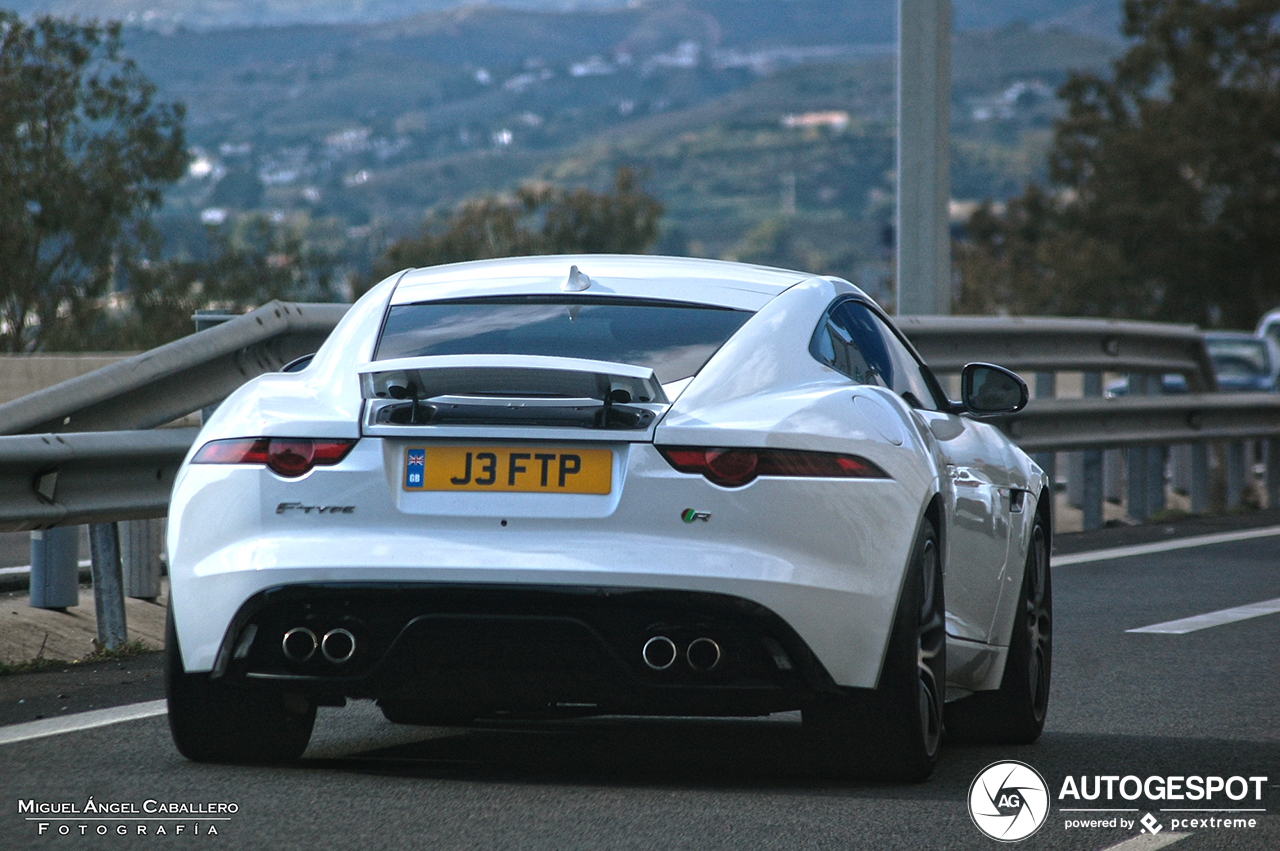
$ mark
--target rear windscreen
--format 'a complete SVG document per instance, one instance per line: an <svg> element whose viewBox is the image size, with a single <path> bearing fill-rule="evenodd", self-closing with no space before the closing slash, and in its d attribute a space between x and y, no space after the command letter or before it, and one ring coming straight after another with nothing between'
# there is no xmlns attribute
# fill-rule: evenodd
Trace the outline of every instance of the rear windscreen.
<svg viewBox="0 0 1280 851"><path fill-rule="evenodd" d="M753 314L747 311L667 302L615 299L575 299L552 297L473 299L400 305L391 307L376 352L375 360L424 356L474 354L518 354L589 359L651 368L660 382L667 383L695 375L711 357Z"/></svg>

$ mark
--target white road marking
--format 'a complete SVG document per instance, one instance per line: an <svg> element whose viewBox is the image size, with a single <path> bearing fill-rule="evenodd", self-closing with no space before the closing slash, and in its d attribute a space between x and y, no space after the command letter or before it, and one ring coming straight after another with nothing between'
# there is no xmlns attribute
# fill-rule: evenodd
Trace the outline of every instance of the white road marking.
<svg viewBox="0 0 1280 851"><path fill-rule="evenodd" d="M1280 598L1269 600L1138 628L1125 631L1131 633L1150 633L1178 635L1280 612Z"/></svg>
<svg viewBox="0 0 1280 851"><path fill-rule="evenodd" d="M166 701L162 699L99 710L95 710L59 717L0 727L0 745L84 730L130 721L154 717L167 714Z"/></svg>
<svg viewBox="0 0 1280 851"><path fill-rule="evenodd" d="M1280 536L1280 525L1264 528L1212 534L1139 545L1120 547L1089 552L1054 556L1051 565L1058 567L1172 551L1209 545Z"/></svg>
<svg viewBox="0 0 1280 851"><path fill-rule="evenodd" d="M1104 851L1154 851L1180 841L1192 835L1188 833L1175 834L1171 833L1162 833L1160 834L1141 834L1112 846L1108 846Z"/></svg>

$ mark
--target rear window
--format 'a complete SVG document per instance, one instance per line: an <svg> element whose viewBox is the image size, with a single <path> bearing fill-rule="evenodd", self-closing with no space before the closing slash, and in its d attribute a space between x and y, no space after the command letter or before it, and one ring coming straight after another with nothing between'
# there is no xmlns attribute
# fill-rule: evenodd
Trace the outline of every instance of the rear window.
<svg viewBox="0 0 1280 851"><path fill-rule="evenodd" d="M531 297L456 300L392 306L376 350L375 360L435 355L484 354L515 354L583 358L652 368L660 383L667 383L695 375L708 360L752 315L749 311L649 300Z"/></svg>

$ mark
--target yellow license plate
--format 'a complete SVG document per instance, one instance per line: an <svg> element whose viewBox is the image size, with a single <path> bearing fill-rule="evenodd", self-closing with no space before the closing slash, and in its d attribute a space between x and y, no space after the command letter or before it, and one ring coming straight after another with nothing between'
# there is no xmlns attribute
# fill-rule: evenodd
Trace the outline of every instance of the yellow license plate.
<svg viewBox="0 0 1280 851"><path fill-rule="evenodd" d="M410 491L479 491L608 494L611 488L612 452L606 449L571 449L551 447L434 446L405 448L403 489Z"/></svg>

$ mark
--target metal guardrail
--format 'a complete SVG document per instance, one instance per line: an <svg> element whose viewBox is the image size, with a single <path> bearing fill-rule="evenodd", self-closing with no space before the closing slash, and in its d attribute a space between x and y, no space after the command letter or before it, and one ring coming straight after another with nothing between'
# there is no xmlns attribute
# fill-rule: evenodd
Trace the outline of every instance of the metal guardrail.
<svg viewBox="0 0 1280 851"><path fill-rule="evenodd" d="M1022 413L998 421L1007 434L1027 452L1068 451L1188 443L1210 440L1242 440L1280 437L1280 393L1232 393L1228 394L1190 394L1127 397L1111 399L1097 398L1033 400Z"/></svg>
<svg viewBox="0 0 1280 851"><path fill-rule="evenodd" d="M226 323L0 406L0 434L41 436L0 436L0 529L19 530L87 522L161 516L173 473L192 439L193 430L146 430L220 401L245 381L319 348L349 306L272 302ZM896 321L935 370L946 374L971 361L989 361L1040 375L1061 371L1185 375L1192 390L1212 388L1212 372L1201 334L1194 326L1103 320L944 316L905 316ZM1001 424L1023 448L1040 453L1200 441L1275 438L1280 431L1280 397L1264 394L1193 394L1164 397L1037 399L1023 412ZM1101 379L1092 384L1101 394Z"/></svg>
<svg viewBox="0 0 1280 851"><path fill-rule="evenodd" d="M34 434L155 428L221 400L250 378L276 370L292 359L317 350L350 306L339 304L303 304L274 301L236 319L40 391L0 405L0 434Z"/></svg>
<svg viewBox="0 0 1280 851"><path fill-rule="evenodd" d="M6 436L0 438L0 531L9 532L164 516L177 470L196 436L198 428Z"/></svg>
<svg viewBox="0 0 1280 851"><path fill-rule="evenodd" d="M99 638L112 647L124 638L119 549L113 521L164 516L174 477L198 430L154 428L222 400L245 381L318 349L349 307L345 305L272 303L221 325L0 406L0 530L17 531L87 523L93 531L95 594L100 611ZM1201 474L1208 466L1207 440L1265 438L1280 448L1280 396L1210 394L1214 379L1200 332L1195 327L1080 319L907 316L897 321L931 366L940 373L957 372L968 361L989 361L1040 377L1063 371L1083 372L1097 399L1037 399L1022 413L1001 423L1015 440L1051 467L1055 451L1084 450L1085 524L1100 525L1102 493L1102 447L1194 442ZM1101 372L1137 374L1179 373L1186 376L1192 395L1101 400ZM1130 476L1155 481L1150 471L1159 468L1159 486L1163 495L1163 462L1146 463L1147 454L1161 449L1130 448ZM1267 479L1280 495L1280 474Z"/></svg>
<svg viewBox="0 0 1280 851"><path fill-rule="evenodd" d="M0 434L44 433L34 440L0 436L0 529L21 530L68 524L164 515L168 484L192 437L164 433L177 430L121 431L153 428L221 400L245 381L317 349L348 309L347 305L273 302L218 326L0 406ZM957 372L967 361L986 360L1038 375L1063 371L1184 374L1193 389L1212 387L1212 372L1200 332L1192 326L1087 319L905 316L897 322L937 372ZM1021 414L1002 423L1011 436L1028 451L1047 452L1106 447L1276 436L1280 397L1261 395L1192 394L1183 396L1036 400Z"/></svg>
<svg viewBox="0 0 1280 851"><path fill-rule="evenodd" d="M958 372L967 362L991 362L1022 372L1053 372L1174 373L1186 376L1191 392L1216 391L1214 375L1200 331L1196 326L1078 318L939 316L903 316L895 321L931 367L938 373Z"/></svg>

